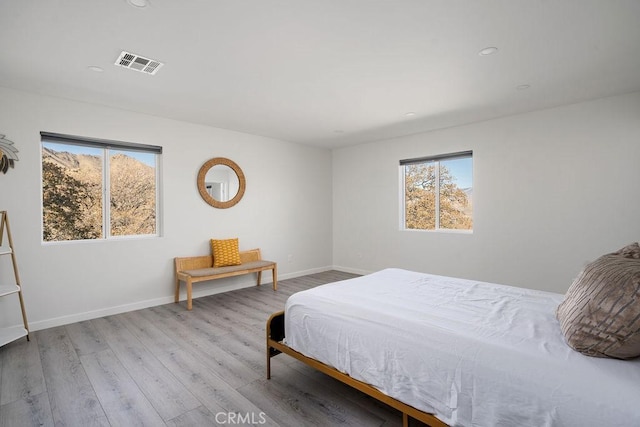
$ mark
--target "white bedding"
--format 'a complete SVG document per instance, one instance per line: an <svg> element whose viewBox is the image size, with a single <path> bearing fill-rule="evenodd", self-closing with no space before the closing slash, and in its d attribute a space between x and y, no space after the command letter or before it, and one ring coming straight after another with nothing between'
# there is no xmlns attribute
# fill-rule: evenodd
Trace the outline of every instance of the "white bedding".
<svg viewBox="0 0 640 427"><path fill-rule="evenodd" d="M573 350L565 343L554 312L564 295L388 268L373 274L321 286L291 295L286 304L285 327L286 343L294 349L374 386L386 394L436 416L449 425L474 426L640 426L640 359L625 361L587 357Z"/></svg>

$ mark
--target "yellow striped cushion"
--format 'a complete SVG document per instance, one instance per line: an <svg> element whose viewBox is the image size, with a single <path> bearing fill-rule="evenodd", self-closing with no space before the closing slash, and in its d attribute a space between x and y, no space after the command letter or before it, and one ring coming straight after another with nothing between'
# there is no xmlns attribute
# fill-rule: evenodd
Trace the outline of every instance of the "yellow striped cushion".
<svg viewBox="0 0 640 427"><path fill-rule="evenodd" d="M238 238L229 239L221 240L211 239L211 245L213 257L213 268L241 264L241 261L239 251Z"/></svg>

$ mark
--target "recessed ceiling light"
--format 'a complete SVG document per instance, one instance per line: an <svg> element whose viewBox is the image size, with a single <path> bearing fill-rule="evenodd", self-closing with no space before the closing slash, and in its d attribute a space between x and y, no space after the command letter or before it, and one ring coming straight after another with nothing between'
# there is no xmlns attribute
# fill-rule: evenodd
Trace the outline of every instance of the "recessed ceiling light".
<svg viewBox="0 0 640 427"><path fill-rule="evenodd" d="M525 90L530 88L531 86L527 84L523 84L518 86L515 88L518 90Z"/></svg>
<svg viewBox="0 0 640 427"><path fill-rule="evenodd" d="M104 69L98 66L88 66L87 68L92 71L97 72L103 72L104 70Z"/></svg>
<svg viewBox="0 0 640 427"><path fill-rule="evenodd" d="M148 6L149 4L148 0L126 0L127 3L132 6L138 8L144 8Z"/></svg>
<svg viewBox="0 0 640 427"><path fill-rule="evenodd" d="M486 56L494 54L498 51L498 48L496 47L487 47L479 51L479 55L482 56Z"/></svg>

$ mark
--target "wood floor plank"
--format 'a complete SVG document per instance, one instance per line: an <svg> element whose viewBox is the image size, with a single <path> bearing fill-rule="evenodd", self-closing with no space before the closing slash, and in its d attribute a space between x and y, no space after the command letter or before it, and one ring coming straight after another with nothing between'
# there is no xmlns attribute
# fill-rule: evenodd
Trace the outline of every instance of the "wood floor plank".
<svg viewBox="0 0 640 427"><path fill-rule="evenodd" d="M255 418L259 416L272 424L276 424L266 416L263 411L212 371L199 359L186 350L178 350L161 356L161 360L198 398L212 413L231 413L248 414Z"/></svg>
<svg viewBox="0 0 640 427"><path fill-rule="evenodd" d="M256 425L305 426L309 425L330 426L339 425L400 427L401 418L398 412L310 368L293 358L281 355L272 359L272 380L266 380L265 328L267 319L273 312L282 310L288 297L294 293L326 283L357 276L349 273L329 271L280 281L277 293L268 285L197 298L192 311L185 310L184 304L170 304L35 332L31 344L13 343L0 349L0 402L9 402L0 406L0 427L43 425L71 426L114 425L226 426L252 424L228 418L252 415ZM14 373L7 375L7 368L22 365L18 371L34 371L22 376ZM38 362L44 383L38 387Z"/></svg>
<svg viewBox="0 0 640 427"><path fill-rule="evenodd" d="M142 316L141 311L135 311L117 315L118 317L130 332L150 351L156 356L165 352L169 352L177 350L181 348L181 343L172 339L162 330L159 322L153 322Z"/></svg>
<svg viewBox="0 0 640 427"><path fill-rule="evenodd" d="M298 426L303 425L333 426L337 425L358 427L363 426L380 426L385 421L370 412L351 402L335 395L330 388L326 388L317 382L311 381L304 375L294 370L290 370L270 380L262 379L237 390L262 408L269 408L264 411L280 425Z"/></svg>
<svg viewBox="0 0 640 427"><path fill-rule="evenodd" d="M4 346L0 351L0 363L2 366L2 374L0 377L0 405L4 405L13 401L35 395L39 395L46 390L45 383L38 346L37 339L34 335L29 342L25 339L18 340Z"/></svg>
<svg viewBox="0 0 640 427"><path fill-rule="evenodd" d="M200 402L169 372L153 354L146 349L142 343L113 315L105 318L95 319L91 321L102 335L114 353L164 420L169 420L187 411L200 406Z"/></svg>
<svg viewBox="0 0 640 427"><path fill-rule="evenodd" d="M169 317L164 320L163 326L166 333L172 338L181 342L184 348L193 354L226 382L235 388L245 385L258 378L260 376L243 363L222 349L209 339L213 336L208 334L206 326L195 326L191 323ZM143 316L151 316L146 312L142 312ZM162 311L160 307L155 312Z"/></svg>
<svg viewBox="0 0 640 427"><path fill-rule="evenodd" d="M262 297L265 299L255 299L248 296L249 292L239 292L237 293L228 293L229 298L231 303L232 303L237 307L241 307L245 308L244 312L249 314L253 314L252 318L259 322L263 321L264 316L262 315L263 311L267 309L268 301L267 296Z"/></svg>
<svg viewBox="0 0 640 427"><path fill-rule="evenodd" d="M194 300L194 310L185 312L175 305L169 305L165 306L168 310L173 311L178 320L188 323L192 327L200 329L206 332L207 336L223 335L229 332L233 327L233 323L237 323L240 319L233 319L224 314L226 309L219 303L212 305L206 304L207 298Z"/></svg>
<svg viewBox="0 0 640 427"><path fill-rule="evenodd" d="M282 369L294 369L307 377L307 381L318 382L321 386L331 390L333 394L340 396L341 399L347 399L375 415L381 419L387 420L384 425L398 427L402 426L402 414L398 411L355 389L350 387L331 377L313 368L294 358L285 357L284 360L293 361L283 368L273 363L281 357L279 356L272 359L272 376L274 377L286 372Z"/></svg>
<svg viewBox="0 0 640 427"><path fill-rule="evenodd" d="M247 305L241 298L237 299L226 295L215 299L215 300L208 298L201 299L198 303L204 307L218 319L229 321L236 321L248 326L253 326L262 322L263 318L262 311L256 312L256 309Z"/></svg>
<svg viewBox="0 0 640 427"><path fill-rule="evenodd" d="M89 321L80 322L71 324L65 326L67 332L75 348L76 352L79 356L103 351L109 348L104 339L96 329L94 325Z"/></svg>
<svg viewBox="0 0 640 427"><path fill-rule="evenodd" d="M350 387L331 377L295 359L293 363L289 364L288 369L295 369L307 376L312 381L316 381L320 383L325 387L331 389L334 393L359 405L381 418L388 421L383 425L398 427L402 426L402 416L401 412L355 389ZM276 373L282 371L275 371Z"/></svg>
<svg viewBox="0 0 640 427"><path fill-rule="evenodd" d="M127 320L126 327L143 342L176 378L186 387L213 413L220 412L261 413L259 409L212 371L203 363L189 352L183 349L174 341L167 337L161 329L137 312L131 312L119 316Z"/></svg>
<svg viewBox="0 0 640 427"><path fill-rule="evenodd" d="M24 398L18 399L4 405L0 406L0 427L34 426L51 427L55 426L50 405L48 394L45 392L35 395L30 395Z"/></svg>
<svg viewBox="0 0 640 427"><path fill-rule="evenodd" d="M164 425L163 420L148 400L112 351L108 349L101 352L79 356L83 366L109 421L112 425L131 426L159 426Z"/></svg>
<svg viewBox="0 0 640 427"><path fill-rule="evenodd" d="M228 424L215 421L217 413L213 413L203 406L201 406L166 422L167 426L176 427L187 427L220 426L228 426ZM218 415L218 419L222 421L226 421L226 419Z"/></svg>
<svg viewBox="0 0 640 427"><path fill-rule="evenodd" d="M40 353L53 420L56 425L79 426L109 426L108 421L69 338L64 327L58 327L34 333L39 344Z"/></svg>
<svg viewBox="0 0 640 427"><path fill-rule="evenodd" d="M237 328L232 332L217 339L216 344L225 351L244 363L260 375L260 379L266 375L266 339L261 332L258 337L256 331L252 331L242 328ZM286 358L272 359L277 363L286 359Z"/></svg>
<svg viewBox="0 0 640 427"><path fill-rule="evenodd" d="M286 301L289 295L282 293L278 293L278 295L273 297L269 298L261 294L255 293L246 293L241 295L241 297L247 300L259 305L261 309L261 311L265 310L271 312L277 311L283 309Z"/></svg>

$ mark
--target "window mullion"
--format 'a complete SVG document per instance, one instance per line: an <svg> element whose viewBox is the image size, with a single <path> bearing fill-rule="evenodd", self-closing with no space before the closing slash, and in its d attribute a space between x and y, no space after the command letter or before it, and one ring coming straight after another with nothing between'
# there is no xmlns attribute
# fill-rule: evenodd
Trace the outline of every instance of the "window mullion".
<svg viewBox="0 0 640 427"><path fill-rule="evenodd" d="M103 234L105 239L109 238L111 237L110 220L110 162L110 156L109 149L105 147L104 151L103 166L103 190L102 194L103 200Z"/></svg>
<svg viewBox="0 0 640 427"><path fill-rule="evenodd" d="M435 230L440 229L440 162L436 160L435 165Z"/></svg>
<svg viewBox="0 0 640 427"><path fill-rule="evenodd" d="M399 169L399 173L400 189L399 193L400 203L400 229L407 229L406 206L407 201L406 192L406 180L407 166L401 166Z"/></svg>
<svg viewBox="0 0 640 427"><path fill-rule="evenodd" d="M155 176L155 235L161 235L161 212L160 207L162 203L161 197L161 190L160 174L162 166L161 165L161 157L159 154L155 154L155 169L156 167Z"/></svg>

